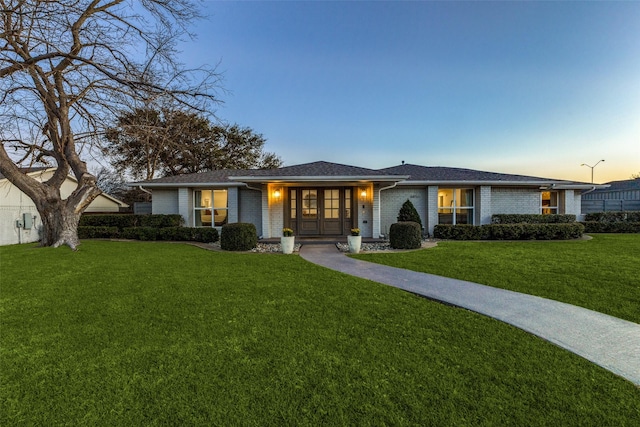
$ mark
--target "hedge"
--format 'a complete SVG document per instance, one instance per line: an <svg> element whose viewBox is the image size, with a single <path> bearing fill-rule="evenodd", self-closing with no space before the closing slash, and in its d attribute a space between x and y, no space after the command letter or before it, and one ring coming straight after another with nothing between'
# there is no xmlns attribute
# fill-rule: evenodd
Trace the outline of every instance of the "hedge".
<svg viewBox="0 0 640 427"><path fill-rule="evenodd" d="M589 213L585 215L585 222L617 223L620 222L640 222L640 211L618 211L616 212L603 212Z"/></svg>
<svg viewBox="0 0 640 427"><path fill-rule="evenodd" d="M585 228L585 233L640 233L640 222L606 222L590 221L581 222Z"/></svg>
<svg viewBox="0 0 640 427"><path fill-rule="evenodd" d="M478 226L468 225L449 225L439 224L434 227L434 238L457 240L560 240L580 238L586 228L580 222L569 223L527 224L528 223L512 224L490 224Z"/></svg>
<svg viewBox="0 0 640 427"><path fill-rule="evenodd" d="M492 217L492 224L518 224L522 223L533 224L558 223L572 223L576 221L576 216L571 214L553 214L549 215L537 214L494 214Z"/></svg>
<svg viewBox="0 0 640 427"><path fill-rule="evenodd" d="M257 247L257 231L255 225L251 223L231 223L222 226L221 236L220 241L221 245L221 249L231 251L247 251Z"/></svg>
<svg viewBox="0 0 640 427"><path fill-rule="evenodd" d="M150 227L130 227L120 230L116 227L108 227L100 226L96 227L86 226L78 226L78 236L80 239L99 238L121 238L148 241L158 240L169 241L192 241L208 243L215 242L219 239L218 231L214 228L169 227L160 228Z"/></svg>
<svg viewBox="0 0 640 427"><path fill-rule="evenodd" d="M79 222L79 226L108 227L116 227L120 230L133 227L152 227L156 228L175 227L183 226L183 220L182 216L178 214L164 215L154 214L150 215L120 214L103 214L99 215L82 215Z"/></svg>
<svg viewBox="0 0 640 427"><path fill-rule="evenodd" d="M422 241L421 237L422 231L420 224L412 221L405 221L403 222L398 222L391 225L389 235L391 248L398 249L416 249L421 247Z"/></svg>

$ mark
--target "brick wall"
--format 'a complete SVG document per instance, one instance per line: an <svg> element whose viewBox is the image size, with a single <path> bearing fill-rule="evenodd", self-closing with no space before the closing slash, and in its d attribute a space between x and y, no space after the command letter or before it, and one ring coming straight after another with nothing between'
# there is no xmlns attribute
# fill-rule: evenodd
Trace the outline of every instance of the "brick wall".
<svg viewBox="0 0 640 427"><path fill-rule="evenodd" d="M540 190L534 189L521 189L515 188L493 187L491 190L491 210L492 214L536 214L540 213L540 207L541 201Z"/></svg>
<svg viewBox="0 0 640 427"><path fill-rule="evenodd" d="M238 205L239 211L239 222L252 223L256 226L258 236L263 236L262 225L262 192L250 189L241 188L243 189L239 189Z"/></svg>
<svg viewBox="0 0 640 427"><path fill-rule="evenodd" d="M154 189L152 192L152 214L174 214L178 213L178 190L174 189L166 190Z"/></svg>
<svg viewBox="0 0 640 427"><path fill-rule="evenodd" d="M386 190L380 192L381 198L381 210L380 221L381 227L380 232L385 235L388 235L391 224L397 222L397 216L403 204L406 200L410 200L418 212L420 216L423 226L427 226L426 198L426 188L417 186L415 187L397 187Z"/></svg>

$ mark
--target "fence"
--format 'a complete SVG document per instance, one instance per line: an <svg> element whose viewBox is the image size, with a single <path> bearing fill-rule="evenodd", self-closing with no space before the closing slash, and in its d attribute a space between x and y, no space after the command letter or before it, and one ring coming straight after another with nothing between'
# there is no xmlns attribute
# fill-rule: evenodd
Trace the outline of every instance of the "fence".
<svg viewBox="0 0 640 427"><path fill-rule="evenodd" d="M636 211L640 210L640 200L607 199L599 200L585 200L583 199L581 203L581 209L583 214L596 212L619 211Z"/></svg>

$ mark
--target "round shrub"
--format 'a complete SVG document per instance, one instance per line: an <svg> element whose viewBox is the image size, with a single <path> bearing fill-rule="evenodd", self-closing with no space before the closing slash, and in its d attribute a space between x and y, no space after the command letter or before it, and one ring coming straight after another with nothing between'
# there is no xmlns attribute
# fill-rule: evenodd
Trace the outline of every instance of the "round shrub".
<svg viewBox="0 0 640 427"><path fill-rule="evenodd" d="M233 223L222 226L222 229L220 239L221 248L224 250L233 251L247 251L256 247L257 243L257 231L254 224L248 223Z"/></svg>
<svg viewBox="0 0 640 427"><path fill-rule="evenodd" d="M390 246L395 249L415 249L420 248L422 243L421 234L421 226L417 222L409 221L399 222L391 224L389 238L390 236Z"/></svg>

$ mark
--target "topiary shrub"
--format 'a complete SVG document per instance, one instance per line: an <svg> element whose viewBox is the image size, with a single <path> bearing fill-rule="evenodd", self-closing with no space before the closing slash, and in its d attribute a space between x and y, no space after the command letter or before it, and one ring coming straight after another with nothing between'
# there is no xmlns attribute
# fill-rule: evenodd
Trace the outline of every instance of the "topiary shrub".
<svg viewBox="0 0 640 427"><path fill-rule="evenodd" d="M398 249L415 249L420 248L422 243L421 234L421 227L419 223L411 221L406 221L404 222L398 222L391 225L389 235L391 248Z"/></svg>
<svg viewBox="0 0 640 427"><path fill-rule="evenodd" d="M133 227L152 227L156 228L173 227L177 227L183 225L183 219L181 215L177 214L159 214L145 215L123 214L110 214L88 215L81 215L79 226L93 226L116 227L120 230Z"/></svg>
<svg viewBox="0 0 640 427"><path fill-rule="evenodd" d="M220 238L221 249L231 251L247 251L256 247L257 243L257 231L254 224L248 223L231 223L223 226Z"/></svg>
<svg viewBox="0 0 640 427"><path fill-rule="evenodd" d="M211 243L219 240L219 235L217 229L200 227L196 228L192 227L167 227L159 229L158 240L173 241L192 241L206 243Z"/></svg>
<svg viewBox="0 0 640 427"><path fill-rule="evenodd" d="M589 213L585 215L585 221L590 222L592 221L606 223L629 222L640 222L640 211L613 211L611 212L601 212Z"/></svg>
<svg viewBox="0 0 640 427"><path fill-rule="evenodd" d="M640 222L608 222L590 221L586 221L581 223L585 228L585 233L640 233Z"/></svg>
<svg viewBox="0 0 640 427"><path fill-rule="evenodd" d="M397 219L398 222L415 222L419 224L422 230L422 224L420 216L416 209L412 203L408 198L402 206L399 212Z"/></svg>

